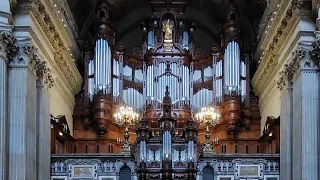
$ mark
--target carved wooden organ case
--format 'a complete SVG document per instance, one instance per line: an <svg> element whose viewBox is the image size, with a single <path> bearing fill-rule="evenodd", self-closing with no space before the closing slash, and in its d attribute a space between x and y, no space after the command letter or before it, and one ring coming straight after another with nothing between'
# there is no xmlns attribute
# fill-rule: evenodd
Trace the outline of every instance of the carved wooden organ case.
<svg viewBox="0 0 320 180"><path fill-rule="evenodd" d="M125 52L125 44L119 43L115 46L115 32L110 19L110 12L106 4L101 4L96 11L97 20L95 29L96 37L94 48L85 53L85 79L83 97L83 101L78 103L75 109L75 116L83 119L85 126L94 126L99 136L113 139L113 135L107 131L122 131L115 124L112 116L120 104L125 104L132 107L143 115L150 126L152 135L156 136L159 132L159 119L164 115L161 109L166 85L172 101L172 116L175 121L175 134L182 134L185 126L192 115L204 106L215 106L221 117L214 136L222 140L234 139L244 129L248 130L253 119L259 121L260 115L256 98L250 92L250 82L249 67L250 55L241 52L241 41L239 23L239 13L235 4L231 3L228 9L226 22L221 31L221 44L216 44L209 55L203 55L195 46L194 32L196 31L196 24L189 21L180 13L159 9L157 15L142 22L143 34L143 44L141 48L136 48L131 56ZM205 128L200 125L199 134L203 133ZM205 138L199 136L199 140L202 144ZM135 137L131 137L130 142L135 141ZM130 132L135 132L133 127ZM157 148L152 152L157 153Z"/></svg>

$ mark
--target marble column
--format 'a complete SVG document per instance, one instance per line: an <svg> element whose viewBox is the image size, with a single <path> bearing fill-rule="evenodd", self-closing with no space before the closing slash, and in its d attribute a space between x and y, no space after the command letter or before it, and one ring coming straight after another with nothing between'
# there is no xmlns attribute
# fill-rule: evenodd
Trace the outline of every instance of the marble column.
<svg viewBox="0 0 320 180"><path fill-rule="evenodd" d="M305 50L300 50L297 54L297 64L298 64L295 77L293 81L293 134L292 163L293 167L292 172L292 180L313 180L320 179L319 174L319 120L319 70L317 66L310 58L308 54Z"/></svg>
<svg viewBox="0 0 320 180"><path fill-rule="evenodd" d="M7 180L8 176L8 166L7 162L8 158L8 144L7 146L8 140L8 131L7 126L8 128L7 117L8 113L7 112L8 108L7 107L7 78L8 80L7 73L7 67L8 59L6 51L8 47L12 42L12 38L11 33L12 27L10 24L11 15L10 2L9 0L0 0L0 180Z"/></svg>
<svg viewBox="0 0 320 180"><path fill-rule="evenodd" d="M292 180L292 124L293 114L292 110L293 106L292 85L292 82L286 77L283 77L283 82L281 85L281 92L282 90L281 99L281 111L280 118L281 116L280 123L280 147L281 145L280 152L280 179L283 180Z"/></svg>
<svg viewBox="0 0 320 180"><path fill-rule="evenodd" d="M11 31L9 30L0 30L0 180L4 180L7 179L7 158L8 154L7 137L8 139L7 132L7 125L8 127L7 120L7 88L8 84L7 69L7 65L9 60L6 51L9 50L13 43L13 39L11 35Z"/></svg>
<svg viewBox="0 0 320 180"><path fill-rule="evenodd" d="M36 174L37 165L36 161L37 157L36 151L37 141L36 135L37 127L36 123L37 113L37 99L36 97L37 93L36 82L37 78L35 72L36 57L34 53L35 51L30 44L18 44L16 56L9 62L8 76L9 80L8 93L8 104L9 138L9 160L8 165L9 169L8 178L10 180L36 180Z"/></svg>
<svg viewBox="0 0 320 180"><path fill-rule="evenodd" d="M37 121L36 119L37 124L37 134L36 132L37 140L37 179L50 179L50 124L50 96L48 90L48 85L42 78L37 80Z"/></svg>

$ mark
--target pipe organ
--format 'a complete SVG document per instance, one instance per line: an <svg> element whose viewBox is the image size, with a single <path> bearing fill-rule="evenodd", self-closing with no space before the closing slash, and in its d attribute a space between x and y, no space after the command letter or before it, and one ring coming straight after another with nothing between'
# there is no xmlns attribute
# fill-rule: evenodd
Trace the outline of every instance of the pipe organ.
<svg viewBox="0 0 320 180"><path fill-rule="evenodd" d="M196 110L202 107L210 105L214 103L222 104L224 94L229 95L233 93L240 96L242 102L245 100L247 83L246 76L246 64L241 59L240 47L237 41L233 40L228 43L224 52L223 59L215 59L211 56L205 60L205 63L196 60L188 59L179 56L175 57L169 56L152 56L151 60L145 65L146 69L142 69L143 59L140 63L140 68L130 67L130 62L120 63L119 56L111 62L111 50L106 40L102 39L98 39L96 43L94 60L88 64L88 71L90 76L89 81L88 92L92 102L93 95L99 90L105 93L110 93L112 89L114 100L117 103L121 101L139 111L141 111L149 105L151 105L155 108L161 108L161 100L164 96L164 87L169 86L169 90L175 110L187 105ZM158 47L154 43L155 34L153 30L148 32L148 48L154 50ZM189 36L185 30L183 33L183 43L180 48L185 48L186 40ZM193 66L198 66L192 70L191 65L194 60ZM123 61L130 61L130 58ZM112 70L112 74L108 73Z"/></svg>
<svg viewBox="0 0 320 180"><path fill-rule="evenodd" d="M112 115L117 111L119 106L126 105L131 107L142 116L141 120L136 124L127 128L130 133L129 143L136 142L131 147L134 151L139 170L144 171L148 168L161 169L163 180L172 178L173 168L181 170L181 174L188 174L189 179L196 179L193 175L199 157L199 143L203 144L205 139L212 143L211 137L216 140L214 145L221 146L220 142L224 142L230 146L235 142L236 134L249 130L250 126L258 125L250 121L260 119L258 105L253 102L254 96L250 94L249 55L243 52L242 42L237 23L238 14L234 12L236 8L232 6L229 11L227 20L221 31L221 44L215 43L211 53L201 54L195 46L195 24L183 17L183 13L177 16L165 11L160 11L157 15L141 23L143 27L142 35L143 39L140 50L134 50L132 54L125 50L125 45L120 42L116 45L114 29L111 28L110 16L100 14L109 13L104 5L101 10L97 10L98 17L95 43L86 53L85 68L84 103L78 106L79 119L82 118L85 125L82 135L94 131L99 135L99 141L121 148L119 144L122 132ZM208 127L208 133L204 126L196 124L192 116L205 106L214 106L217 113L221 115L215 131ZM249 133L245 132L241 137L246 137ZM224 146L223 150L216 150L216 152L226 151ZM88 128L90 124L96 127ZM90 134L91 138L95 136Z"/></svg>

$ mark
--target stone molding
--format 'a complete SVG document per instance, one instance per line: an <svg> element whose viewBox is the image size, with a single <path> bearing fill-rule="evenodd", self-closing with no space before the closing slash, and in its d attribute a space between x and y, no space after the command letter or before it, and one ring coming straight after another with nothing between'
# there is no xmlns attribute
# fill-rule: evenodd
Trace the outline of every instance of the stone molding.
<svg viewBox="0 0 320 180"><path fill-rule="evenodd" d="M71 110L74 106L74 94L73 90L67 80L58 66L53 56L53 58L52 58L47 51L43 46L38 46L39 50L41 51L45 58L47 62L48 61L52 68L52 75L54 76L53 78L55 82L54 83L55 87L58 91L61 96L65 101L68 105ZM35 33L31 28L28 28L32 39L34 40L36 44L41 44L41 42L38 37Z"/></svg>
<svg viewBox="0 0 320 180"><path fill-rule="evenodd" d="M273 34L270 33L265 35L260 42L263 44L259 44L260 48L261 49L265 49L265 54L252 80L253 82L253 87L255 91L256 92L260 92L259 84L262 84L262 82L266 82L267 79L270 75L278 63L278 55L277 55L280 48L280 47L277 46L284 44L285 41L288 34L287 32L291 30L294 24L294 19L292 15L295 6L287 2L289 6L287 10L283 12L280 11L277 16L278 17L275 17L273 22L274 22L278 20L279 24L271 26L270 30L268 31L277 32ZM281 17L282 17L282 15L285 16L281 19L275 19ZM260 58L257 55L256 56L256 58ZM282 2L285 3L286 1Z"/></svg>
<svg viewBox="0 0 320 180"><path fill-rule="evenodd" d="M19 3L17 9L23 12L30 12L34 18L33 19L37 21L40 27L48 40L53 52L57 55L54 56L60 58L55 58L55 62L57 63L58 67L61 71L67 82L71 87L73 95L74 95L81 89L82 79L80 74L76 67L75 63L72 62L72 58L70 54L65 52L67 48L65 45L66 39L70 47L77 47L77 45L71 40L64 27L59 26L58 20L52 8L48 8L48 4L46 4L51 2L38 0L32 1L34 2L28 0L24 0L24 3ZM21 27L15 27L15 29L19 29ZM59 27L59 32L57 28L57 27Z"/></svg>
<svg viewBox="0 0 320 180"><path fill-rule="evenodd" d="M258 55L263 53L258 50L265 50L262 57L261 62L253 78L253 87L256 94L260 95L265 87L260 86L259 84L264 84L261 82L266 82L268 78L272 75L272 73L280 61L278 54L280 53L283 45L287 41L287 37L290 37L291 32L294 27L298 21L303 18L312 18L312 10L308 8L308 3L311 3L311 0L295 0L290 3L286 0L280 2L280 8L284 5L288 6L281 11L282 9L280 9L274 19L273 23L271 24L267 34L261 39L255 55L258 59L261 57Z"/></svg>

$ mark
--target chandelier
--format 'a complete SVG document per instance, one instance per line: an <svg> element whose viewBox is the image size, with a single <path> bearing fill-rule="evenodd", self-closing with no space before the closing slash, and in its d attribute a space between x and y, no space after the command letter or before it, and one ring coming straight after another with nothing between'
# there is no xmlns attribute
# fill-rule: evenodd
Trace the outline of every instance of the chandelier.
<svg viewBox="0 0 320 180"><path fill-rule="evenodd" d="M137 121L139 116L138 113L135 113L132 107L124 106L123 106L119 108L118 113L114 114L114 116L116 123L120 126L125 126L125 132L124 136L125 140L122 146L122 153L130 153L130 148L129 137L128 126L130 125L134 125Z"/></svg>
<svg viewBox="0 0 320 180"><path fill-rule="evenodd" d="M212 107L203 107L200 112L195 115L195 120L201 125L206 125L206 134L205 132L206 141L203 147L203 152L206 153L213 153L215 152L210 141L210 137L211 137L209 129L209 125L216 126L218 123L220 115L217 113L216 113L214 108Z"/></svg>
<svg viewBox="0 0 320 180"><path fill-rule="evenodd" d="M202 125L207 125L208 123L208 125L212 124L213 126L217 125L218 121L218 120L220 116L218 113L216 113L214 108L212 107L205 107L203 108L202 108L200 112L196 114L196 121Z"/></svg>
<svg viewBox="0 0 320 180"><path fill-rule="evenodd" d="M138 119L139 116L138 113L136 113L134 112L132 107L125 106L121 106L123 107L120 107L118 113L114 114L115 119L117 124L121 126L124 125L126 126L135 124Z"/></svg>

